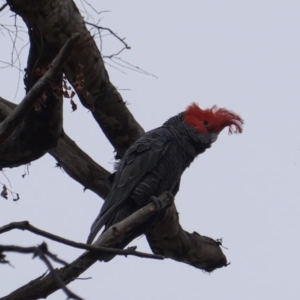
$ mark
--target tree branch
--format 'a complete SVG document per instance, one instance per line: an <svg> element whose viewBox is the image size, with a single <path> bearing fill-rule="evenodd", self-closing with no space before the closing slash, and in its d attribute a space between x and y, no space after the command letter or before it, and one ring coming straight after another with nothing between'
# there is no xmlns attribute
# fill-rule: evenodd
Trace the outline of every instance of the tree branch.
<svg viewBox="0 0 300 300"><path fill-rule="evenodd" d="M0 12L4 10L8 5L6 2L5 4L3 4L0 8Z"/></svg>
<svg viewBox="0 0 300 300"><path fill-rule="evenodd" d="M167 209L164 218L153 226L150 229L146 236L150 247L154 253L162 255L167 258L168 258L191 265L196 268L211 272L218 268L221 268L227 266L227 260L221 249L221 241L212 239L212 238L200 235L196 232L191 233L187 232L181 227L177 210L175 205L173 205Z"/></svg>
<svg viewBox="0 0 300 300"><path fill-rule="evenodd" d="M125 235L131 230L138 227L156 213L158 210L154 203L150 203L127 218L119 223L112 226L103 234L101 235L93 245L94 246L109 247L122 240ZM41 298L45 298L60 288L59 284L53 278L50 273L43 278L39 277L13 292L11 294L1 298L0 300L32 300ZM89 251L84 253L77 259L67 266L56 270L55 271L66 285L75 279L97 261L102 256ZM165 206L169 205L169 199L164 192L159 198L161 202Z"/></svg>
<svg viewBox="0 0 300 300"><path fill-rule="evenodd" d="M83 243L75 242L61 237L48 232L44 231L33 226L27 221L22 222L14 222L0 227L0 234L7 232L14 229L26 230L38 235L45 237L52 240L75 248L93 251L97 253L111 253L111 254L127 256L130 255L139 257L144 258L158 259L160 260L165 258L160 255L156 255L140 252L130 249L123 250L112 248L102 247L98 246L94 246Z"/></svg>
<svg viewBox="0 0 300 300"><path fill-rule="evenodd" d="M84 189L88 189L94 192L102 198L104 199L108 193L109 189L106 183L107 178L111 174L105 169L99 165L89 156L82 150L76 144L68 135L64 133L62 137L58 139L57 146L49 150L49 154L53 156L57 161L59 166L63 168L66 173L72 178L84 186Z"/></svg>
<svg viewBox="0 0 300 300"><path fill-rule="evenodd" d="M131 47L125 42L125 38L121 38L114 32L109 28L105 27L99 26L96 24L85 21L85 24L89 25L98 29L99 30L105 30L107 31L117 39L124 45L124 48L122 49L131 49Z"/></svg>
<svg viewBox="0 0 300 300"><path fill-rule="evenodd" d="M81 33L81 37L76 48L73 52L72 56L66 64L64 69L66 76L75 89L82 104L91 111L95 119L117 152L117 158L121 158L129 146L144 132L142 128L136 121L126 106L120 94L110 81L102 59L101 54L85 25L84 21L73 1L63 0L54 0L50 2L45 0L31 0L27 1L17 0L7 0L12 10L22 17L28 28L35 33L35 36L39 36L53 49L60 49L69 37L75 32Z"/></svg>
<svg viewBox="0 0 300 300"><path fill-rule="evenodd" d="M110 173L98 164L82 150L77 145L65 132L58 140L55 148L51 148L48 152L58 161L58 166L62 167L67 174L72 178L84 186L85 189L89 189L104 199L108 193L109 189L106 183L106 180ZM17 105L0 97L0 122L4 120L17 106Z"/></svg>
<svg viewBox="0 0 300 300"><path fill-rule="evenodd" d="M1 123L0 128L0 144L4 142L10 135L20 123L24 117L28 114L37 100L45 91L50 85L58 73L62 71L63 67L67 60L76 43L80 39L80 34L74 34L65 44L53 62L51 67L40 79L34 86L26 95L22 101L12 113Z"/></svg>

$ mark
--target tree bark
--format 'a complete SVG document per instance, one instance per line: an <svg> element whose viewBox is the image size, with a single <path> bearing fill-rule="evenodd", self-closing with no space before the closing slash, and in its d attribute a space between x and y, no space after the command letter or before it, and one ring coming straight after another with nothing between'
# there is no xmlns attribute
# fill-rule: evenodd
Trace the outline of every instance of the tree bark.
<svg viewBox="0 0 300 300"><path fill-rule="evenodd" d="M56 147L49 149L49 154L53 156L58 162L58 166L63 168L66 173L72 178L83 185L84 189L89 189L104 199L108 195L109 188L106 181L110 173L105 169L99 165L89 156L82 150L77 145L65 132L58 139ZM17 107L17 105L1 97L0 98L0 123ZM4 164L8 164L7 160Z"/></svg>
<svg viewBox="0 0 300 300"><path fill-rule="evenodd" d="M62 133L62 94L60 90L62 70L65 63L80 35L75 33L65 44L47 71L32 83L32 88L28 88L28 92L20 104L3 121L0 125L0 169L4 167L13 167L28 163L31 161L39 158L45 154L49 148L55 146L59 137ZM54 94L55 85L60 92ZM52 87L51 91L47 93L47 90ZM5 108L7 113L8 107Z"/></svg>
<svg viewBox="0 0 300 300"><path fill-rule="evenodd" d="M15 13L22 17L29 30L34 32L35 36L42 38L45 43L53 49L59 50L73 33L81 33L81 38L72 56L66 64L64 70L69 82L75 89L82 104L91 111L95 119L115 149L117 158L121 158L129 146L140 136L144 133L143 129L136 121L126 106L120 94L110 81L102 59L101 54L85 25L84 21L73 1L69 0L55 0L51 1L41 0L30 0L26 1L18 0L8 0L7 2Z"/></svg>

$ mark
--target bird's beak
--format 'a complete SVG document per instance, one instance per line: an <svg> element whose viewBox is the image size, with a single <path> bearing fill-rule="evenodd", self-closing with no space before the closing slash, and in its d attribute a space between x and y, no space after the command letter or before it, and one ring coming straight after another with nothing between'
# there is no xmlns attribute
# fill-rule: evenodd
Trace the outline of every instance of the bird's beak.
<svg viewBox="0 0 300 300"><path fill-rule="evenodd" d="M213 143L217 140L218 136L218 133L212 132L214 133L210 133L211 141L211 143Z"/></svg>

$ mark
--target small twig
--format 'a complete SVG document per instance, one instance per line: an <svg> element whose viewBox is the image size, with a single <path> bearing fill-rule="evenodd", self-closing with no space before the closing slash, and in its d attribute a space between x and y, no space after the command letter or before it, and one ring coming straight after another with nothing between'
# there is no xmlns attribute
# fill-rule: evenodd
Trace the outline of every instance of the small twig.
<svg viewBox="0 0 300 300"><path fill-rule="evenodd" d="M150 73L144 70L139 67L132 64L126 61L125 61L119 57L115 57L114 55L111 60L116 64L124 68L126 68L133 71L146 75L151 76L157 79L158 77L153 74ZM116 59L118 60L127 65L124 65L115 61L115 59Z"/></svg>
<svg viewBox="0 0 300 300"><path fill-rule="evenodd" d="M123 47L121 50L114 54L106 56L101 56L104 58L112 59L113 57L117 56L123 52L125 49L126 51L126 47Z"/></svg>
<svg viewBox="0 0 300 300"><path fill-rule="evenodd" d="M11 189L12 187L11 183L9 179L3 170L1 170L2 173L4 177L5 177L9 184L9 185Z"/></svg>
<svg viewBox="0 0 300 300"><path fill-rule="evenodd" d="M125 75L127 75L127 73L123 71L115 66L114 66L106 61L104 59L104 63L112 68L113 68L122 73Z"/></svg>
<svg viewBox="0 0 300 300"><path fill-rule="evenodd" d="M124 42L125 38L121 38L109 28L105 27L99 26L95 24L85 21L85 23L98 29L99 30L105 30L109 32L122 43L123 43L126 49L131 49L131 48L125 41Z"/></svg>
<svg viewBox="0 0 300 300"><path fill-rule="evenodd" d="M14 31L9 29L9 27L16 27L22 29L22 27L20 26L14 25L4 24L0 24L0 27L4 29L6 32L11 34L15 36L17 40L23 41L23 39L17 35L18 34ZM24 30L18 30L18 32L26 33L25 32ZM10 37L12 41L12 37L10 35ZM4 34L3 35L4 37Z"/></svg>
<svg viewBox="0 0 300 300"><path fill-rule="evenodd" d="M98 239L95 243L101 245L112 246L123 239L125 235L145 222L158 211L157 207L154 203L150 203L119 223L112 226L103 234ZM32 299L33 295L37 295L37 290L39 298L45 298L60 288L53 279L51 274L47 274L44 278L40 279L40 278L32 280L27 284L19 288L2 299ZM79 276L99 259L99 256L90 251L87 251L67 266L56 270L58 274L65 283L68 284ZM170 202L164 192L164 194L158 197L162 202L162 207L170 205ZM8 231L8 227L6 225L6 229L1 228L2 232ZM47 288L44 287L46 283ZM117 226L117 229L113 228ZM23 296L26 295L26 298Z"/></svg>
<svg viewBox="0 0 300 300"><path fill-rule="evenodd" d="M5 4L3 4L0 8L0 12L4 10L8 5L6 2Z"/></svg>
<svg viewBox="0 0 300 300"><path fill-rule="evenodd" d="M102 13L103 13L112 12L108 10L104 11L100 11L98 12L88 1L84 0L82 1L84 2L96 13L100 15Z"/></svg>
<svg viewBox="0 0 300 300"><path fill-rule="evenodd" d="M61 259L56 255L48 251L47 254L52 260L62 265L67 266L69 265L69 263L65 261L62 259Z"/></svg>
<svg viewBox="0 0 300 300"><path fill-rule="evenodd" d="M4 61L0 60L0 63L4 64L6 66L1 66L0 69L2 69L9 68L9 67L17 69L19 72L23 73L23 70L16 66L11 64L11 63Z"/></svg>
<svg viewBox="0 0 300 300"><path fill-rule="evenodd" d="M102 247L89 245L82 243L75 242L61 237L39 229L33 226L27 221L22 222L14 222L1 227L0 228L0 234L7 232L11 230L16 229L26 230L36 234L50 239L57 242L76 248L93 251L97 253L113 253L113 254L126 256L130 255L139 257L143 258L147 258L163 260L164 256L134 251L130 249L123 250L111 248Z"/></svg>
<svg viewBox="0 0 300 300"><path fill-rule="evenodd" d="M38 246L37 251L37 252L41 260L46 264L48 268L60 287L65 293L68 297L68 299L83 300L85 300L71 291L66 285L61 278L54 269L52 265L46 256L40 248Z"/></svg>

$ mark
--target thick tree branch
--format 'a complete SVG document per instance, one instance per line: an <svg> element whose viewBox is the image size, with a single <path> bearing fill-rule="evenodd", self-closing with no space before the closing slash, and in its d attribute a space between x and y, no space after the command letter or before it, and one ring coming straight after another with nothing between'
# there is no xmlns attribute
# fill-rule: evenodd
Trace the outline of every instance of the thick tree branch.
<svg viewBox="0 0 300 300"><path fill-rule="evenodd" d="M52 1L40 0L31 0L27 1L17 0L7 0L12 10L22 17L28 28L34 32L36 36L42 37L45 43L53 49L60 49L69 37L75 32L81 33L81 37L79 42L71 57L65 66L64 71L69 81L75 89L83 105L90 109L95 119L117 152L117 157L122 157L126 150L143 132L141 126L137 123L125 104L117 90L110 81L100 53L94 41L86 27L83 19L74 3L68 0L56 0Z"/></svg>
<svg viewBox="0 0 300 300"><path fill-rule="evenodd" d="M153 203L150 203L121 222L110 227L105 233L101 235L92 246L110 247L118 242L131 230L138 227L156 213L158 209ZM45 298L60 288L60 286L50 273L44 277L39 277L13 292L9 295L1 298L0 300L30 300L42 298ZM55 271L66 285L75 279L97 261L102 256L89 251L84 253L77 259L67 266L56 270ZM169 205L169 198L163 193L159 198L165 205Z"/></svg>
<svg viewBox="0 0 300 300"><path fill-rule="evenodd" d="M34 86L26 95L22 101L17 107L0 125L0 144L4 142L16 128L20 124L22 120L30 111L37 100L45 91L49 87L51 83L55 78L62 70L65 63L76 43L79 40L80 36L79 34L74 34L66 43L61 50L58 55L53 62L52 66L50 68L40 79Z"/></svg>
<svg viewBox="0 0 300 300"><path fill-rule="evenodd" d="M106 179L111 174L105 169L96 163L94 160L78 147L76 143L65 133L58 141L56 147L49 150L49 154L51 154L57 161L59 166L63 168L66 173L72 178L84 186L84 189L88 189L94 192L102 198L104 199L108 193L109 189L106 183Z"/></svg>
<svg viewBox="0 0 300 300"><path fill-rule="evenodd" d="M227 265L227 260L220 247L221 243L220 241L201 235L196 232L190 233L186 232L181 226L179 220L179 215L174 204L171 207L167 209L164 218L153 226L146 235L149 245L154 253L162 255L167 258L186 263L200 269L211 272L217 268L221 268Z"/></svg>
<svg viewBox="0 0 300 300"><path fill-rule="evenodd" d="M63 168L66 173L72 178L84 186L85 189L89 189L104 199L108 193L109 189L106 183L106 180L110 173L98 164L89 156L85 152L81 150L73 140L64 133L58 140L56 147L49 150L49 152L58 162L58 166ZM17 105L0 97L0 123L17 107Z"/></svg>
<svg viewBox="0 0 300 300"><path fill-rule="evenodd" d="M0 126L0 138L1 142L0 153L0 169L4 167L13 167L28 163L43 156L48 150L56 145L59 138L62 134L62 102L60 90L62 68L80 36L76 33L65 45L61 50L59 54L54 60L50 68L44 75L32 76L26 78L28 92L24 99L18 107L13 112L9 114L13 105L8 105L7 101L1 101L0 114L0 118L2 122ZM28 68L37 70L41 63L48 68L52 60L50 56L47 57L40 55L39 60L29 64ZM35 53L36 45L32 43L30 53ZM49 91L45 91L50 87ZM57 78L59 79L57 84ZM34 85L31 89L31 85Z"/></svg>
<svg viewBox="0 0 300 300"><path fill-rule="evenodd" d="M10 113L15 109L17 105L9 101L4 99L5 98L0 97L0 123L3 122L4 119L7 118Z"/></svg>

